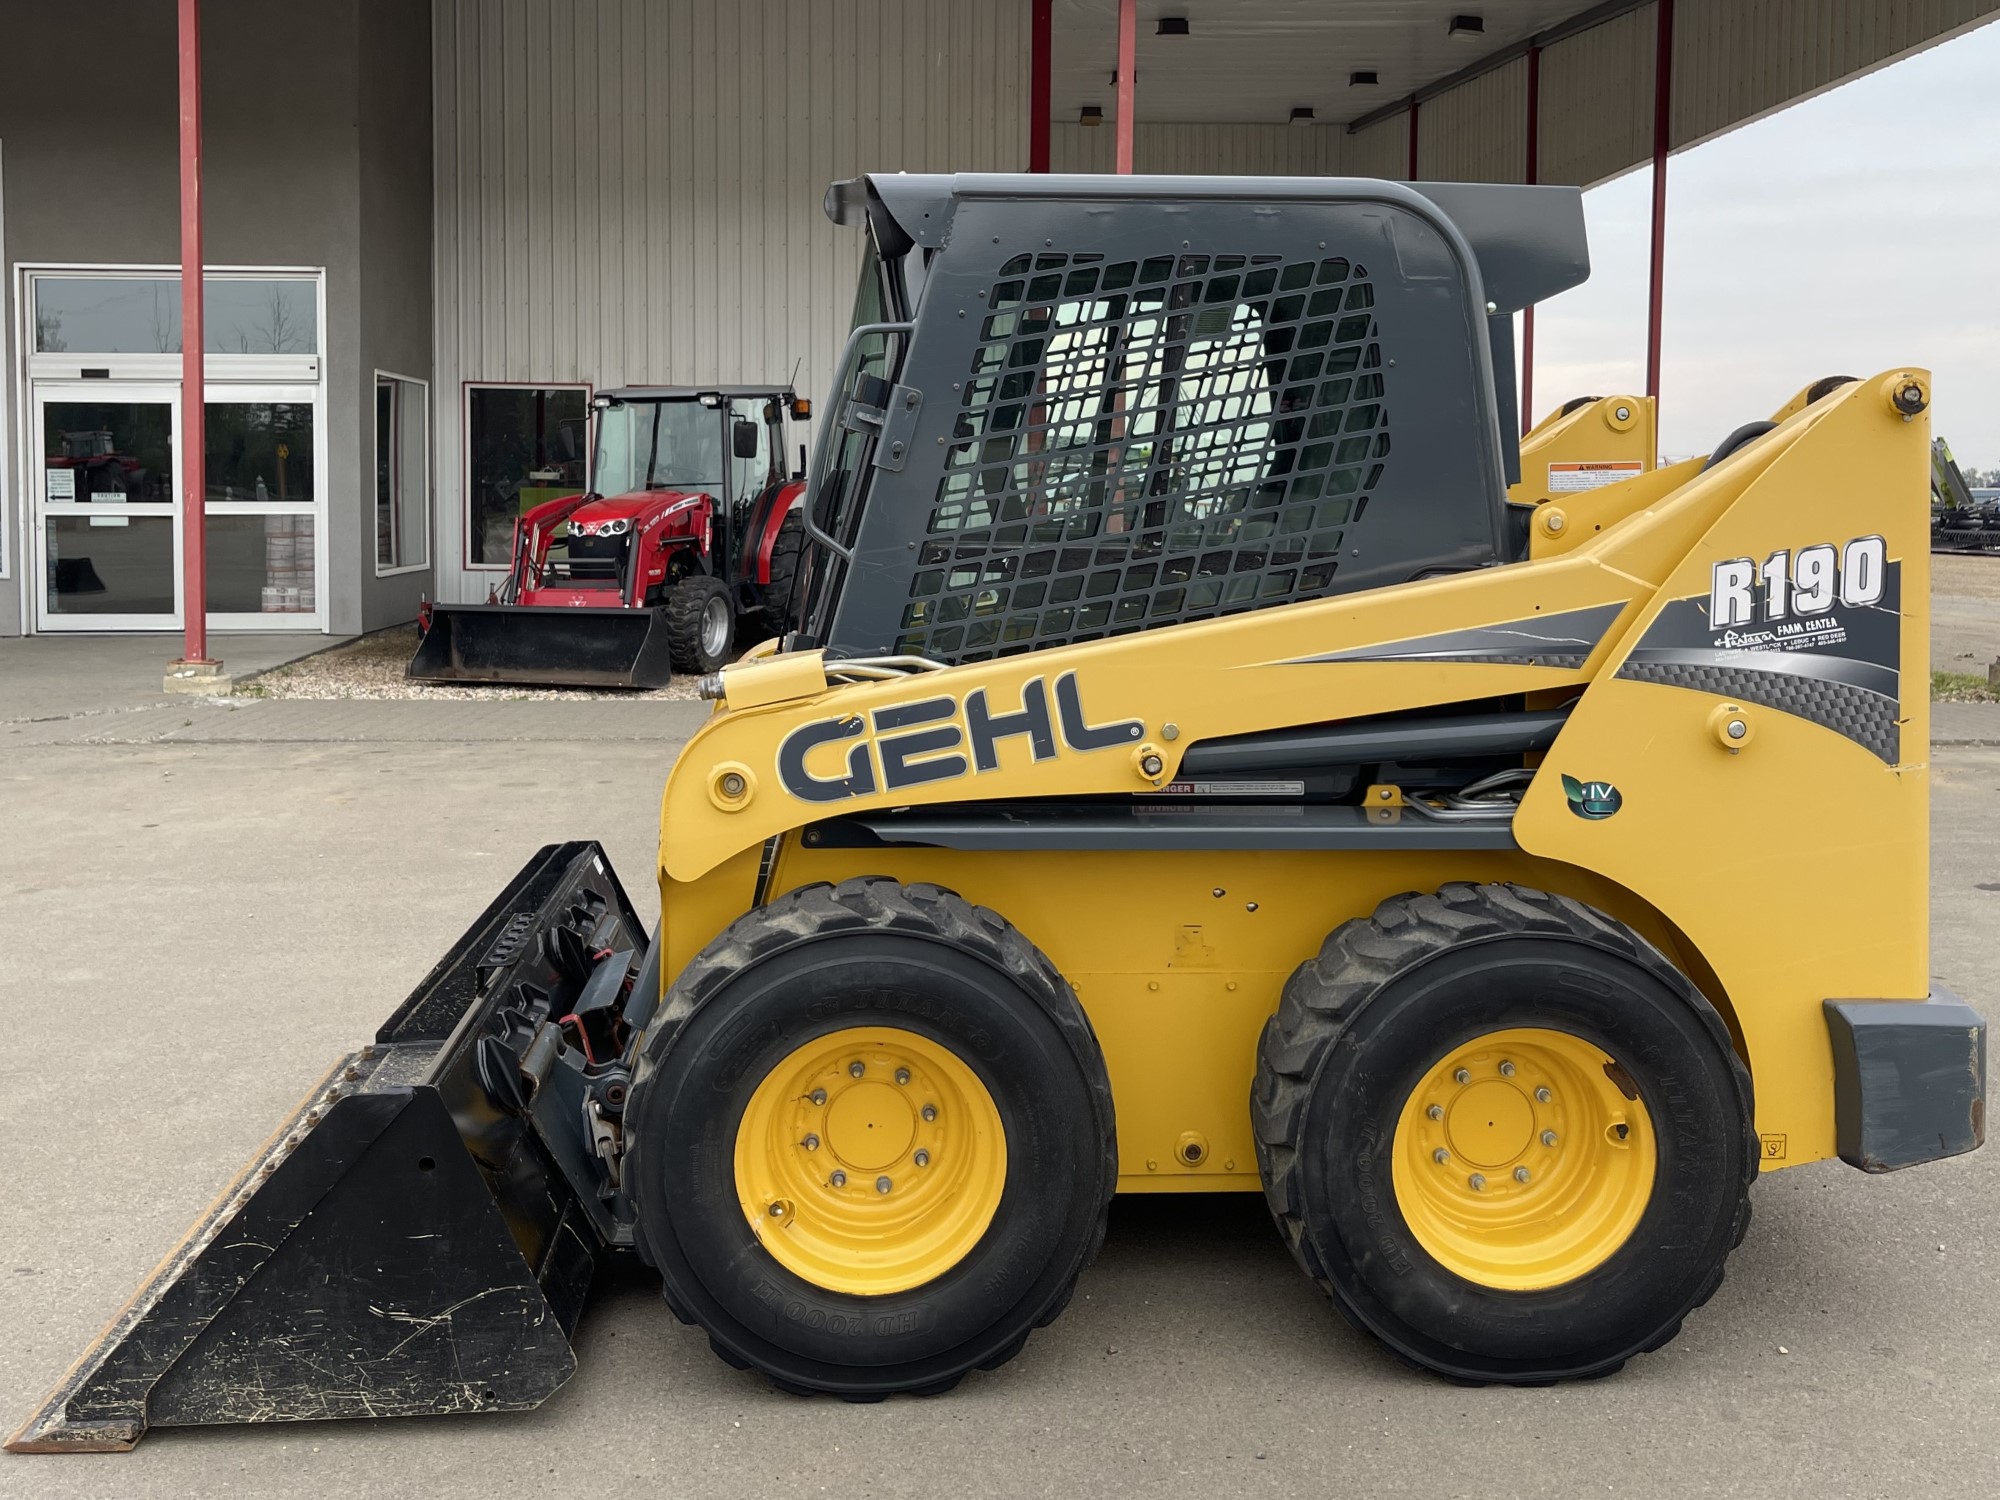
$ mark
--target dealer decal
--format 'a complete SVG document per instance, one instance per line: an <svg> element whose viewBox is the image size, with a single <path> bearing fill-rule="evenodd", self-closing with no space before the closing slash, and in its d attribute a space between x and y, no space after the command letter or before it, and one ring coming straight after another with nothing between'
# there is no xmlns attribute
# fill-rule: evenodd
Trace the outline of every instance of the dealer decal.
<svg viewBox="0 0 2000 1500"><path fill-rule="evenodd" d="M1868 535L1843 541L1817 540L1755 556L1728 558L1713 562L1708 593L1668 601L1617 671L1620 678L1661 683L1766 706L1835 730L1894 765L1900 755L1900 565L1887 557L1884 537Z"/></svg>
<svg viewBox="0 0 2000 1500"><path fill-rule="evenodd" d="M1143 722L1128 719L1094 726L1087 718L1074 672L1065 672L1050 686L1044 676L1027 680L1016 703L999 702L986 688L976 688L961 699L945 695L878 709L866 717L852 714L808 722L788 734L779 747L777 766L780 781L791 795L805 802L829 803L994 771L1000 768L1000 745L1017 740L1036 763L1067 753L1085 753L1133 745L1144 736ZM814 750L849 742L842 775L816 775L805 764Z"/></svg>

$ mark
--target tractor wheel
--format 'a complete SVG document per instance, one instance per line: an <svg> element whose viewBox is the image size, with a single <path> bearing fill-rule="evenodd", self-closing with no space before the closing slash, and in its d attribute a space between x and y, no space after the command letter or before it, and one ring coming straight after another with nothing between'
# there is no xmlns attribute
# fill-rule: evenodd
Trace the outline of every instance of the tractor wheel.
<svg viewBox="0 0 2000 1500"><path fill-rule="evenodd" d="M806 540L806 535L800 511L794 508L783 520L773 544L769 583L760 587L763 608L768 627L773 634L782 637L794 628L794 589Z"/></svg>
<svg viewBox="0 0 2000 1500"><path fill-rule="evenodd" d="M666 631L673 669L681 673L712 673L731 660L734 637L734 611L728 587L720 580L704 574L690 574L671 588L664 603Z"/></svg>
<svg viewBox="0 0 2000 1500"><path fill-rule="evenodd" d="M1072 990L1043 954L1003 918L938 888L870 877L803 887L739 918L682 971L642 1049L627 1114L626 1182L637 1207L640 1243L676 1316L703 1327L726 1362L763 1371L781 1388L863 1400L948 1389L970 1370L996 1368L1061 1311L1101 1242L1117 1173L1111 1095L1101 1052Z"/></svg>
<svg viewBox="0 0 2000 1500"><path fill-rule="evenodd" d="M1272 1211L1296 1258L1346 1316L1407 1361L1466 1383L1541 1384L1613 1373L1630 1357L1662 1346L1721 1282L1725 1257L1744 1235L1758 1156L1748 1077L1714 1008L1638 933L1568 898L1513 886L1454 884L1433 895L1401 895L1339 928L1291 977L1263 1034L1252 1100L1261 1175Z"/></svg>

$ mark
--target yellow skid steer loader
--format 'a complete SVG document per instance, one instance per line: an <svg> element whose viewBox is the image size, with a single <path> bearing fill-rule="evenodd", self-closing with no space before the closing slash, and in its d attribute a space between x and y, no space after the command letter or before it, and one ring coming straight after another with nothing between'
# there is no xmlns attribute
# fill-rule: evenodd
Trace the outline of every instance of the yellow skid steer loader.
<svg viewBox="0 0 2000 1500"><path fill-rule="evenodd" d="M20 1449L128 1448L148 1426L529 1408L561 1386L594 1268L636 1255L722 1358L791 1390L860 1399L940 1391L1011 1358L1062 1311L1099 1244L1115 1192L1260 1191L1303 1272L1398 1357L1458 1381L1533 1384L1606 1374L1668 1340L1719 1284L1759 1172L1832 1157L1880 1173L1970 1150L1983 1140L1984 1025L1927 979L1927 373L1912 366L1833 383L1697 461L1507 499L1521 477L1511 409L1511 314L1588 274L1576 190L1336 180L891 175L835 185L827 209L868 241L855 316L811 469L797 631L703 683L717 710L671 767L661 807L659 927L648 936L594 844L551 844L516 878L365 1048L335 1066L13 1440Z"/></svg>

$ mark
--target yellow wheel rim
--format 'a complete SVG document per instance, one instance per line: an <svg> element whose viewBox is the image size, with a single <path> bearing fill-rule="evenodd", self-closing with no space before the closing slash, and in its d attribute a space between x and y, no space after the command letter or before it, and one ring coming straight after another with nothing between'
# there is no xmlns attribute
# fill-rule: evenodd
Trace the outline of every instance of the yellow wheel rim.
<svg viewBox="0 0 2000 1500"><path fill-rule="evenodd" d="M734 1155L735 1183L743 1212L762 1244L785 1269L826 1290L863 1295L885 1295L929 1283L959 1263L981 1239L999 1206L1006 1180L1006 1138L996 1106L977 1074L948 1047L901 1029L852 1028L819 1037L788 1054L758 1085L739 1124Z"/></svg>
<svg viewBox="0 0 2000 1500"><path fill-rule="evenodd" d="M1392 1177L1398 1205L1418 1244L1449 1270L1477 1284L1511 1291L1547 1288L1575 1280L1606 1261L1630 1236L1652 1195L1658 1153L1652 1123L1643 1103L1624 1092L1631 1079L1602 1049L1566 1032L1535 1028L1495 1031L1456 1048L1426 1071L1405 1103L1395 1131Z"/></svg>

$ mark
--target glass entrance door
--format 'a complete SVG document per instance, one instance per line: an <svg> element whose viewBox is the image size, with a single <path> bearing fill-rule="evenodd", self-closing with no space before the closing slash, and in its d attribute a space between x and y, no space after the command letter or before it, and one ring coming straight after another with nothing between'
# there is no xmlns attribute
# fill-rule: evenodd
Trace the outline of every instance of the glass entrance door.
<svg viewBox="0 0 2000 1500"><path fill-rule="evenodd" d="M33 487L35 502L34 528L42 582L37 599L38 630L168 629L180 627L182 560L176 461L181 439L177 393L174 387L80 382L73 385L36 382L32 431L40 446Z"/></svg>

